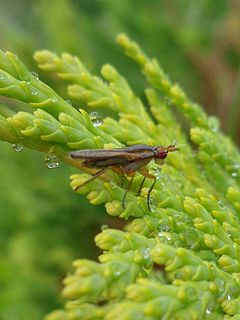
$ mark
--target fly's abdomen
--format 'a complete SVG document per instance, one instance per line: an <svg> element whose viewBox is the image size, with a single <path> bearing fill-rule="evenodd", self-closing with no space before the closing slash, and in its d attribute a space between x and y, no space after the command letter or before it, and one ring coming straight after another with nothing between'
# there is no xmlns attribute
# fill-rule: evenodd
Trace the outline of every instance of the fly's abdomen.
<svg viewBox="0 0 240 320"><path fill-rule="evenodd" d="M83 165L89 168L102 168L114 166L120 167L121 166L125 166L127 162L122 159L118 159L114 158L113 159L95 160L96 159L92 160L88 159L83 162Z"/></svg>

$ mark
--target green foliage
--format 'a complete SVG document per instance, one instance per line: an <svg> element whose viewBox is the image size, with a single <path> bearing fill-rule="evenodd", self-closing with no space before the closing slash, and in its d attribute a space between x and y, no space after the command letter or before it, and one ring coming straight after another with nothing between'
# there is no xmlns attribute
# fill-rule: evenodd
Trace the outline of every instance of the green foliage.
<svg viewBox="0 0 240 320"><path fill-rule="evenodd" d="M90 239L95 235L101 223L107 223L94 207L89 211L87 201L76 196L70 189L68 183L68 175L74 171L61 164L61 170L49 171L42 165L43 161L38 153L25 149L20 152L14 152L10 144L1 143L1 163L0 170L1 208L0 223L1 227L0 246L1 250L0 267L0 318L5 320L12 319L40 319L53 308L60 307L61 301L59 293L63 277L70 268L72 260L78 257L93 257L97 255L93 243ZM82 237L90 241L83 242ZM23 170L27 162L27 170ZM83 212L89 212L85 216Z"/></svg>
<svg viewBox="0 0 240 320"><path fill-rule="evenodd" d="M68 155L69 150L92 148L111 148L140 143L146 143L151 145L168 144L175 138L181 144L180 151L168 156L152 193L153 202L149 211L146 202L146 196L150 181L146 182L140 196L136 196L141 177L136 175L133 186L126 199L126 208L122 207L121 202L125 189L118 176L110 172L79 189L77 193L84 194L93 205L105 204L107 214L130 220L123 231L108 227L95 237L96 244L103 252L97 263L86 259L78 259L73 263L74 271L64 279L63 295L68 301L64 309L50 314L47 320L95 319L173 319L238 319L240 315L239 295L240 291L239 269L239 233L240 155L233 143L219 131L217 119L207 116L200 106L192 102L178 85L172 83L156 60L151 60L138 46L124 35L120 35L117 40L127 54L138 63L149 84L146 93L149 108L136 96L127 82L116 69L109 65L103 66L101 71L102 77L93 76L79 59L66 53L60 57L48 51L40 51L35 54L35 59L41 69L55 73L61 78L69 82L68 89L69 96L90 108L105 108L114 113L114 117L107 117L99 127L83 109L77 110L29 71L14 54L0 52L0 95L17 99L27 103L36 110L32 113L25 111L15 113L4 105L0 110L0 138L4 141L45 152L54 166L61 160L80 169L83 173L72 175L72 188L76 187L88 178L87 171L79 161L71 159ZM175 116L175 108L185 117L190 130L180 126ZM157 173L157 164L151 163L148 170ZM189 138L199 148L195 152Z"/></svg>
<svg viewBox="0 0 240 320"><path fill-rule="evenodd" d="M143 78L139 77L137 69L132 63L122 59L112 40L118 32L123 31L130 35L152 54L158 57L170 75L191 93L191 98L203 104L210 114L217 114L221 121L222 126L236 141L239 136L239 75L239 20L240 13L237 1L219 0L217 6L210 0L171 0L146 1L142 0L123 0L119 3L113 0L90 1L82 0L67 0L55 1L39 0L35 1L21 0L21 2L14 0L8 2L0 0L0 32L2 49L18 53L28 65L31 70L35 68L32 59L32 52L41 48L47 48L59 53L64 52L79 55L94 73L106 61L114 64L127 78L137 93L141 95L144 84ZM64 96L64 88L61 83L48 78L48 82ZM46 77L43 72L40 78L46 81Z"/></svg>

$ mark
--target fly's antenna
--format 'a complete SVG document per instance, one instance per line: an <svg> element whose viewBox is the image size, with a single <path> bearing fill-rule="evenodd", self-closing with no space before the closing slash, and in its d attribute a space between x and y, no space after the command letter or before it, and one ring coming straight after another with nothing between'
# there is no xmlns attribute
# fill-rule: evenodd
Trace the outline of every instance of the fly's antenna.
<svg viewBox="0 0 240 320"><path fill-rule="evenodd" d="M186 144L181 144L175 146L178 148L180 148L186 146L188 144L184 143Z"/></svg>
<svg viewBox="0 0 240 320"><path fill-rule="evenodd" d="M167 149L168 152L172 152L180 150L180 148L186 145L187 144L180 144L176 145L175 142L176 144L176 140L175 140L171 143L173 144L168 145L166 149Z"/></svg>
<svg viewBox="0 0 240 320"><path fill-rule="evenodd" d="M170 145L175 146L177 142L177 139L174 139L171 143Z"/></svg>

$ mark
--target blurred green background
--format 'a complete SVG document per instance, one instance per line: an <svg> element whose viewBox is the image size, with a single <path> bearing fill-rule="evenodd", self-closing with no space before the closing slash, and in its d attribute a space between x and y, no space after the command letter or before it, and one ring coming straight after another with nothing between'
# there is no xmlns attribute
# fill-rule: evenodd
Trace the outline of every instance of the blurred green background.
<svg viewBox="0 0 240 320"><path fill-rule="evenodd" d="M51 85L59 93L67 99L66 86L54 76L40 72L32 58L34 50L49 49L58 53L67 52L79 56L92 72L98 74L102 64L111 63L127 78L137 94L143 97L143 90L146 84L135 64L121 53L114 40L117 33L124 32L137 41L150 56L156 57L173 80L180 83L190 97L204 106L208 114L218 116L221 121L222 129L240 144L240 2L236 0L148 0L98 0L38 0L34 1L26 0L0 0L0 37L1 49L12 51L18 55L32 71L37 71L41 80ZM103 208L90 207L84 197L74 194L69 187L69 175L77 171L61 164L57 170L49 170L43 166L43 155L26 149L19 153L14 152L10 145L1 142L0 147L1 166L0 172L0 320L17 320L41 319L44 314L61 305L60 292L64 275L71 269L71 260L81 257L96 258L98 253L94 245L93 237L100 229L102 224L116 225L121 222L110 220L106 215ZM16 101L3 99L0 102L5 103L18 110L20 106Z"/></svg>

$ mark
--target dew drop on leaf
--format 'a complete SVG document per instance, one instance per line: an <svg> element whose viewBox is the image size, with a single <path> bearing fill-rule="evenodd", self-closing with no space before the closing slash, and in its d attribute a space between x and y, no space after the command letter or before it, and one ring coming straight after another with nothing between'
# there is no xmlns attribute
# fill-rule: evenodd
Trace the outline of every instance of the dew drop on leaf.
<svg viewBox="0 0 240 320"><path fill-rule="evenodd" d="M157 167L153 167L155 168L152 168L153 175L155 176L157 180L161 178L161 168Z"/></svg>
<svg viewBox="0 0 240 320"><path fill-rule="evenodd" d="M219 199L218 204L220 207L224 207L224 204L222 200L220 200Z"/></svg>
<svg viewBox="0 0 240 320"><path fill-rule="evenodd" d="M106 224L102 224L104 225L101 225L101 231L103 231L109 228L110 227Z"/></svg>
<svg viewBox="0 0 240 320"><path fill-rule="evenodd" d="M207 308L206 310L206 314L211 314L211 312L212 312L210 308Z"/></svg>
<svg viewBox="0 0 240 320"><path fill-rule="evenodd" d="M214 117L209 117L209 127L212 132L215 133L219 130L219 123L218 119L217 119Z"/></svg>
<svg viewBox="0 0 240 320"><path fill-rule="evenodd" d="M150 207L150 211L153 212L155 212L157 208L157 203L156 199L155 199L151 197L150 198L149 203Z"/></svg>
<svg viewBox="0 0 240 320"><path fill-rule="evenodd" d="M121 272L120 271L116 271L115 274L116 276L120 276L121 274Z"/></svg>
<svg viewBox="0 0 240 320"><path fill-rule="evenodd" d="M34 90L31 90L31 95L35 96L38 95L38 91L36 89L32 89Z"/></svg>
<svg viewBox="0 0 240 320"><path fill-rule="evenodd" d="M234 178L239 176L238 172L232 172L231 176L232 174L232 178L233 176Z"/></svg>
<svg viewBox="0 0 240 320"><path fill-rule="evenodd" d="M150 257L150 252L149 248L142 248L140 252L141 252L142 257L144 260L148 260Z"/></svg>
<svg viewBox="0 0 240 320"><path fill-rule="evenodd" d="M172 240L172 237L170 233L168 232L158 232L158 234L157 234L160 239L165 243L167 243L167 242Z"/></svg>
<svg viewBox="0 0 240 320"><path fill-rule="evenodd" d="M32 70L31 74L34 78L39 79L39 77L37 73L33 71Z"/></svg>
<svg viewBox="0 0 240 320"><path fill-rule="evenodd" d="M89 115L89 117L94 127L97 127L101 125L102 123L102 119L100 115L96 112L91 112Z"/></svg>
<svg viewBox="0 0 240 320"><path fill-rule="evenodd" d="M122 273L122 271L118 268L117 267L114 271L113 276L116 277L120 277Z"/></svg>
<svg viewBox="0 0 240 320"><path fill-rule="evenodd" d="M233 165L234 169L240 169L240 163L236 163Z"/></svg>
<svg viewBox="0 0 240 320"><path fill-rule="evenodd" d="M71 105L73 104L71 100L68 99L64 101L68 104Z"/></svg>
<svg viewBox="0 0 240 320"><path fill-rule="evenodd" d="M15 152L21 152L22 151L24 147L23 144L19 143L17 144L12 144L12 147Z"/></svg>
<svg viewBox="0 0 240 320"><path fill-rule="evenodd" d="M214 311L215 307L215 303L212 301L210 302L209 302L207 306L205 311L207 315L209 315Z"/></svg>
<svg viewBox="0 0 240 320"><path fill-rule="evenodd" d="M169 232L171 229L170 225L166 223L161 223L159 227L159 231L164 232Z"/></svg>
<svg viewBox="0 0 240 320"><path fill-rule="evenodd" d="M58 167L59 165L59 160L57 156L53 153L50 153L46 154L46 155L44 159L44 163L46 167L50 169L54 169Z"/></svg>

